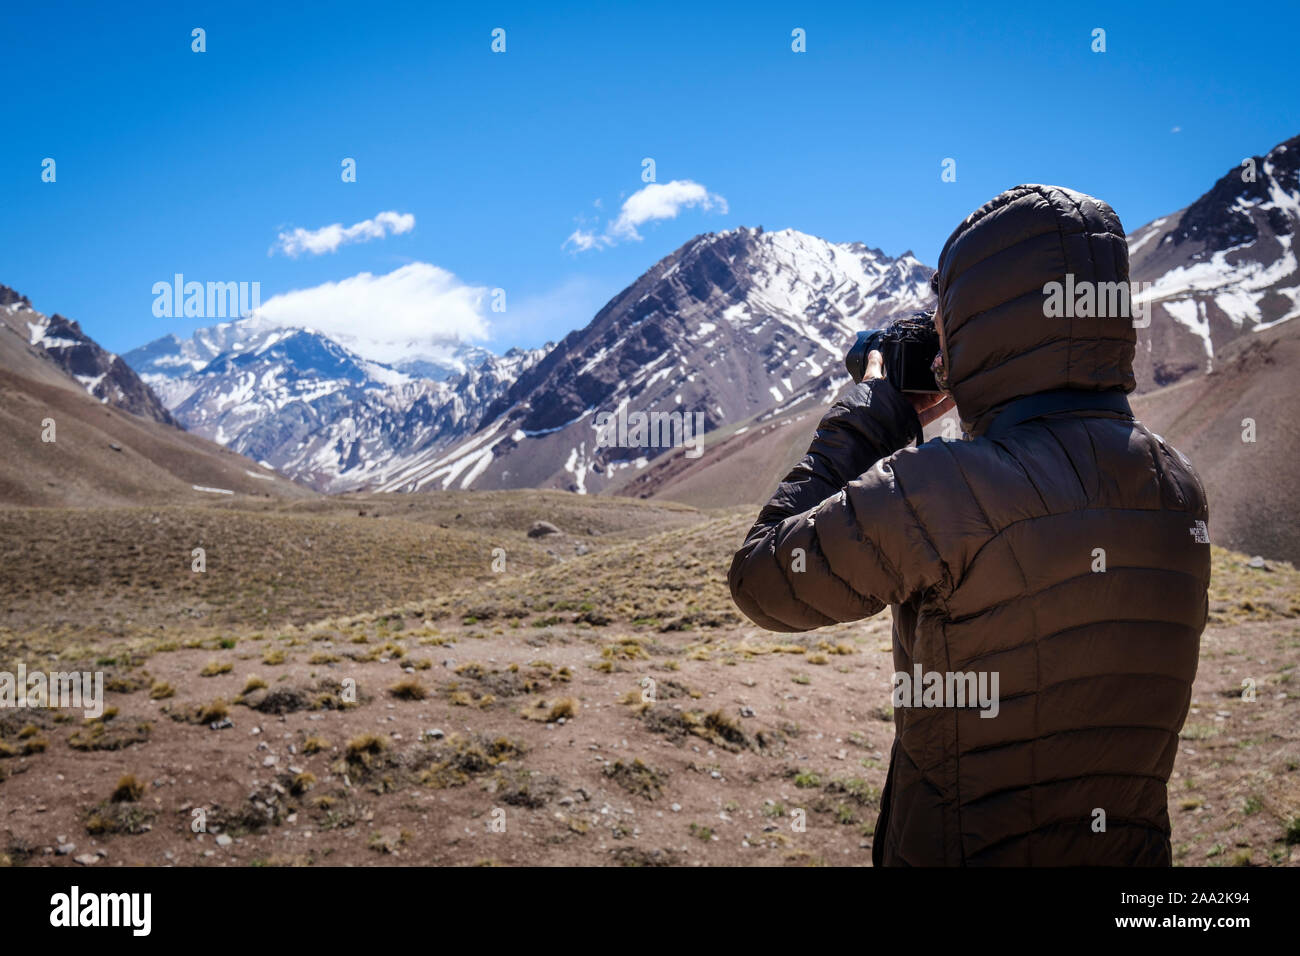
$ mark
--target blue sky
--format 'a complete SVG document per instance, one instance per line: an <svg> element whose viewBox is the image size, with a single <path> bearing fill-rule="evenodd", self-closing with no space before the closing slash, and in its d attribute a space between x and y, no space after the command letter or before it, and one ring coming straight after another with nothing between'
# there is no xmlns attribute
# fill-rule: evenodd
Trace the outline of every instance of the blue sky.
<svg viewBox="0 0 1300 956"><path fill-rule="evenodd" d="M1007 186L1029 181L1065 184L1109 200L1130 230L1191 202L1239 160L1300 132L1300 86L1294 75L1298 6L1236 8L1210 3L1061 5L887 4L595 4L262 3L6 4L0 19L6 143L0 154L0 281L30 296L37 310L67 314L111 350L124 351L170 331L183 335L214 320L155 317L152 286L179 273L198 281L259 281L263 298L409 267L402 288L376 287L377 303L432 287L440 304L426 319L437 330L477 334L487 347L535 346L585 324L607 299L692 235L738 226L791 227L836 241L861 240L894 256L909 249L932 265L948 233L968 212ZM366 222L387 211L415 218L413 228L317 254L270 252L283 232ZM610 233L624 203L641 189L642 158L653 157L663 199L677 214ZM505 288L506 312L474 311L472 292ZM607 238L586 251L566 240L577 230ZM357 182L340 181L343 157L357 160ZM807 53L791 52L791 30L806 30ZM957 182L941 182L941 161L956 159ZM506 53L490 52L495 27L506 29ZM194 27L206 30L206 53L190 51ZM1089 49L1096 27L1106 29L1106 53ZM40 181L45 157L57 161L55 183ZM692 205L687 181L708 199Z"/></svg>

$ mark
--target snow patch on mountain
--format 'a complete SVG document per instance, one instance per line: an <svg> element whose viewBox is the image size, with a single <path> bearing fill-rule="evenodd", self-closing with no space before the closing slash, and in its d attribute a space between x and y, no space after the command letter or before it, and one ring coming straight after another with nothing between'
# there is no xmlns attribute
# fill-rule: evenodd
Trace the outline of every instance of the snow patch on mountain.
<svg viewBox="0 0 1300 956"><path fill-rule="evenodd" d="M372 486L410 459L419 460L474 432L483 414L518 375L541 357L545 350L513 350L499 357L473 345L447 351L435 368L426 354L398 368L361 356L314 328L282 328L256 317L197 330L187 341L168 335L127 354L184 426L324 491L344 491ZM443 377L426 377L421 370Z"/></svg>
<svg viewBox="0 0 1300 956"><path fill-rule="evenodd" d="M1266 329L1300 316L1300 271L1293 239L1300 227L1300 137L1295 137L1222 176L1206 194L1184 209L1139 228L1129 236L1131 278L1141 285L1135 300L1149 307L1152 323L1140 331L1137 370L1140 387L1167 384L1190 372L1209 370L1222 347L1239 336Z"/></svg>

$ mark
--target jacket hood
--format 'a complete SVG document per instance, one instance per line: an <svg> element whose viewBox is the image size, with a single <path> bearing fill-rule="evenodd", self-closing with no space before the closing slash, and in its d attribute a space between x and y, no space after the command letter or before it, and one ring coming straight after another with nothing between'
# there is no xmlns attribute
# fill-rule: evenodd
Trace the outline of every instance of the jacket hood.
<svg viewBox="0 0 1300 956"><path fill-rule="evenodd" d="M1122 224L1111 206L1090 196L1059 186L1019 185L1000 194L971 214L949 237L941 253L935 283L944 335L944 379L968 434L980 436L1004 406L1019 397L1056 389L1132 392L1136 384L1132 369L1136 340L1130 309L1128 248Z"/></svg>

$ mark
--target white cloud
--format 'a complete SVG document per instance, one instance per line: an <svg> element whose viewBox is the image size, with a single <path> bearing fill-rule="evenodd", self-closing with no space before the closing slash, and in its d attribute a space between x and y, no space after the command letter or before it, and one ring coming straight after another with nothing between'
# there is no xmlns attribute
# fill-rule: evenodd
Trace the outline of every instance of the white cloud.
<svg viewBox="0 0 1300 956"><path fill-rule="evenodd" d="M675 218L681 209L698 206L706 211L718 207L723 214L727 212L727 202L720 196L708 193L704 186L688 180L675 180L665 184L651 183L628 198L623 204L619 217L610 227L609 231L616 236L629 239L640 239L636 227L653 220Z"/></svg>
<svg viewBox="0 0 1300 956"><path fill-rule="evenodd" d="M609 246L620 241L638 241L642 238L636 229L650 221L676 218L680 210L697 207L706 211L716 209L725 214L728 210L727 202L722 196L711 193L701 184L688 180L674 180L665 184L651 183L627 198L622 205L619 216L607 225L602 233L578 228L565 240L564 247L572 246L576 251L586 251L594 248Z"/></svg>
<svg viewBox="0 0 1300 956"><path fill-rule="evenodd" d="M271 253L278 249L291 257L296 257L304 252L314 255L336 252L342 245L368 241L411 231L415 225L414 214L384 211L372 218L344 227L340 222L314 230L307 230L300 227L288 232L281 232Z"/></svg>
<svg viewBox="0 0 1300 956"><path fill-rule="evenodd" d="M380 276L365 272L349 278L275 296L263 303L254 314L265 323L285 327L305 327L324 333L365 358L388 363L440 354L448 343L486 338L489 330L484 311L489 303L490 289L466 285L447 270L417 261Z"/></svg>
<svg viewBox="0 0 1300 956"><path fill-rule="evenodd" d="M579 251L586 251L601 245L609 245L611 240L587 230L577 229L566 239L565 246L572 245Z"/></svg>

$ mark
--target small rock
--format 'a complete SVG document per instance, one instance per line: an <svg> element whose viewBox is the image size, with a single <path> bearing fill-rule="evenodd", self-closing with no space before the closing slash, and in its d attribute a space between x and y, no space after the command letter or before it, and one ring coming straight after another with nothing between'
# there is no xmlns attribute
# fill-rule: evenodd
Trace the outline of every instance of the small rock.
<svg viewBox="0 0 1300 956"><path fill-rule="evenodd" d="M1272 570L1263 557L1258 555L1251 557L1247 563L1250 568L1268 571Z"/></svg>
<svg viewBox="0 0 1300 956"><path fill-rule="evenodd" d="M218 846L225 847L230 845L233 843L233 839L227 834L221 834L216 836L215 841Z"/></svg>
<svg viewBox="0 0 1300 956"><path fill-rule="evenodd" d="M425 731L425 736L434 739L442 739L446 736L444 732L441 728L432 728Z"/></svg>
<svg viewBox="0 0 1300 956"><path fill-rule="evenodd" d="M233 721L228 717L220 719L222 720L210 723L210 729L217 730L229 729L234 727Z"/></svg>
<svg viewBox="0 0 1300 956"><path fill-rule="evenodd" d="M682 808L679 803L674 803L670 805L673 812L680 812Z"/></svg>
<svg viewBox="0 0 1300 956"><path fill-rule="evenodd" d="M65 856L73 853L76 849L75 844L64 842L58 845L55 851L57 855Z"/></svg>
<svg viewBox="0 0 1300 956"><path fill-rule="evenodd" d="M740 709L740 715L743 717L755 717L755 712L753 708L749 706L742 706Z"/></svg>
<svg viewBox="0 0 1300 956"><path fill-rule="evenodd" d="M74 857L74 861L82 865L92 865L98 862L100 858L94 854L86 853Z"/></svg>
<svg viewBox="0 0 1300 956"><path fill-rule="evenodd" d="M538 538L563 533L557 526L552 523L545 521L535 521L527 533L528 537L533 538Z"/></svg>
<svg viewBox="0 0 1300 956"><path fill-rule="evenodd" d="M119 443L111 442L109 444L110 449L118 452L122 452L122 447Z"/></svg>

